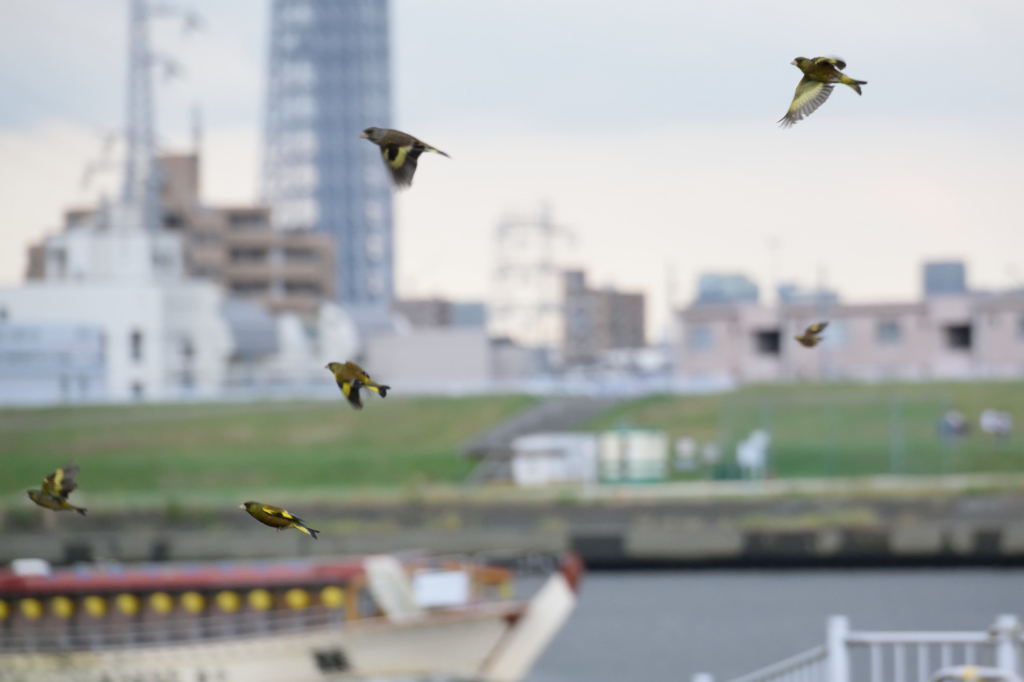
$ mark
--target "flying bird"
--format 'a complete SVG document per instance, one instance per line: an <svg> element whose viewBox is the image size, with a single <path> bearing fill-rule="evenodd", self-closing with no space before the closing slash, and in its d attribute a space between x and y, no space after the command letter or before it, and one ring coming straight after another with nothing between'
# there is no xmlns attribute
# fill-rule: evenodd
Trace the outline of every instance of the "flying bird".
<svg viewBox="0 0 1024 682"><path fill-rule="evenodd" d="M360 137L369 140L380 147L381 153L385 164L391 173L395 186L400 188L410 186L417 167L418 158L424 152L434 152L450 158L448 154L406 133L392 129L386 128L369 127L362 131Z"/></svg>
<svg viewBox="0 0 1024 682"><path fill-rule="evenodd" d="M378 384L356 363L349 361L344 363L330 362L324 367L331 371L337 384L345 397L354 408L361 409L363 405L360 396L360 389L364 387L376 392L384 399L391 386Z"/></svg>
<svg viewBox="0 0 1024 682"><path fill-rule="evenodd" d="M77 486L76 477L80 468L76 465L68 465L57 470L44 478L40 489L27 490L28 497L37 505L56 511L73 510L82 515L86 515L86 509L72 505L67 499L70 494Z"/></svg>
<svg viewBox="0 0 1024 682"><path fill-rule="evenodd" d="M814 347L824 339L820 335L827 326L829 322L823 321L808 326L803 334L793 337L805 347Z"/></svg>
<svg viewBox="0 0 1024 682"><path fill-rule="evenodd" d="M252 501L241 503L240 507L261 523L282 530L286 528L294 528L316 539L320 531L311 528L305 525L302 519L293 515L285 509L275 506Z"/></svg>
<svg viewBox="0 0 1024 682"><path fill-rule="evenodd" d="M790 63L798 67L804 74L797 87L788 111L779 121L782 127L789 127L808 116L823 104L831 95L834 83L842 83L855 90L859 96L862 92L860 86L868 82L851 78L841 72L847 66L844 61L836 57L817 57L812 59L797 57Z"/></svg>

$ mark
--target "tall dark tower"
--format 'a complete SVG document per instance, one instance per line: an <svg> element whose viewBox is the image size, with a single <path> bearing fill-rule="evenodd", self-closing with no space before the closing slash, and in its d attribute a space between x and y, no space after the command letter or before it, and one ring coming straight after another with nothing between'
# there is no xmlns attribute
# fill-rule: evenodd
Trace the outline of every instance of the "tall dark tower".
<svg viewBox="0 0 1024 682"><path fill-rule="evenodd" d="M381 320L389 311L393 293L393 244L391 187L376 147L358 136L368 126L390 126L391 105L388 0L273 0L272 7L265 128L263 180L264 197L272 208L275 226L281 229L311 228L333 234L337 250L336 298L361 321Z"/></svg>

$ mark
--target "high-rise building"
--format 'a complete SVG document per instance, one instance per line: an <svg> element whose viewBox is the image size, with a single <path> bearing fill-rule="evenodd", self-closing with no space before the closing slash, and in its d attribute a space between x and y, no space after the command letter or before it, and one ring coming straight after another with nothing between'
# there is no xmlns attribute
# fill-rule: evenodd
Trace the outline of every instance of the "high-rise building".
<svg viewBox="0 0 1024 682"><path fill-rule="evenodd" d="M554 349L562 342L562 277L560 264L568 260L570 250L574 244L574 236L570 230L554 222L548 206L542 206L537 215L506 215L499 223L494 235L495 258L492 295L489 302L488 325L494 337L506 337L526 346Z"/></svg>
<svg viewBox="0 0 1024 682"><path fill-rule="evenodd" d="M960 261L947 261L945 262L928 262L923 265L923 284L925 296L952 294L967 294L966 275L966 269L964 263Z"/></svg>
<svg viewBox="0 0 1024 682"><path fill-rule="evenodd" d="M391 115L388 0L274 0L272 7L266 109L263 181L265 200L271 207L276 229L312 229L329 233L334 237L337 262L334 291L337 300L362 320L382 319L390 310L393 291L393 238L390 182L375 146L359 138L359 132L370 126L389 126Z"/></svg>

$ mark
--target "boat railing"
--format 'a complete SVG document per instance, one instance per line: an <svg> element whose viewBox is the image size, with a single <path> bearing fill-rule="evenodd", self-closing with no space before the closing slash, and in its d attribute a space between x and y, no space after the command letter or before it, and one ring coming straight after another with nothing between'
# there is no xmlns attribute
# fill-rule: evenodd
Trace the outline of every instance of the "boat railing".
<svg viewBox="0 0 1024 682"><path fill-rule="evenodd" d="M1020 673L1022 638L1021 624L1016 615L1000 615L989 629L981 631L921 632L917 631L852 631L847 616L837 615L828 618L825 644L728 682L941 682L956 680L975 680L979 682L1021 682ZM692 677L692 682L713 682L713 677L705 672Z"/></svg>
<svg viewBox="0 0 1024 682"><path fill-rule="evenodd" d="M30 622L10 623L0 629L0 652L9 651L23 652L130 647L184 643L194 643L305 631L316 628L343 624L346 620L344 609L330 609L323 607L311 607L298 611L280 609L231 613L208 613L198 614L176 613L140 619L92 618L85 616L63 620L45 619Z"/></svg>

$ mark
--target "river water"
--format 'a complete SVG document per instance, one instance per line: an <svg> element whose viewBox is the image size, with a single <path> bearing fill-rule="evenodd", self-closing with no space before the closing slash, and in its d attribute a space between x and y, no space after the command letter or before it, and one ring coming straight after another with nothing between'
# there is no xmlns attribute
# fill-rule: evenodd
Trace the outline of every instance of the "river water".
<svg viewBox="0 0 1024 682"><path fill-rule="evenodd" d="M689 682L695 672L711 672L720 682L824 643L826 618L831 614L847 614L854 629L982 630L991 625L998 613L1013 613L1024 619L1024 569L908 569L904 570L609 572L587 574L583 580L581 599L574 614L527 678L529 682Z"/></svg>

